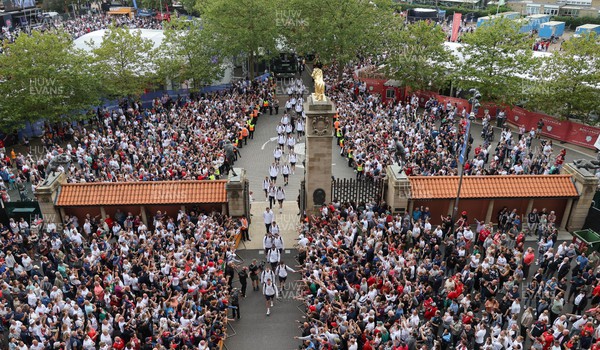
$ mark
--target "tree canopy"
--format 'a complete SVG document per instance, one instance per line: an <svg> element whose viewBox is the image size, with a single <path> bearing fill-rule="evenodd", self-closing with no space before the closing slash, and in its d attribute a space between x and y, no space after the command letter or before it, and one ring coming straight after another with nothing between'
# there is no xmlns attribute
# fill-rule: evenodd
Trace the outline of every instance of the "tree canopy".
<svg viewBox="0 0 600 350"><path fill-rule="evenodd" d="M528 105L535 109L567 118L576 116L586 121L592 112L600 113L600 43L595 33L572 38L561 45L561 51L556 51L543 64L543 74L539 78L537 88L532 90L528 98Z"/></svg>
<svg viewBox="0 0 600 350"><path fill-rule="evenodd" d="M327 64L334 62L339 63L340 74L344 65L356 59L358 55L378 54L385 44L391 29L393 22L393 12L390 7L391 2L378 0L333 0L329 1L309 0L289 0L276 15L276 20L282 33L299 53L314 53L322 63Z"/></svg>
<svg viewBox="0 0 600 350"><path fill-rule="evenodd" d="M129 97L141 95L151 79L155 66L153 61L154 53L152 40L142 38L140 30L131 30L127 28L111 26L105 33L101 44L92 50L93 54L92 64L98 80L102 82L103 94L108 97Z"/></svg>
<svg viewBox="0 0 600 350"><path fill-rule="evenodd" d="M187 80L192 82L191 86L196 90L202 86L209 84L223 76L223 56L219 54L218 45L218 37L202 26L198 20L192 21L186 21L179 19L174 19L166 25L164 33L165 37L158 51L156 58L159 76L166 77L181 82Z"/></svg>
<svg viewBox="0 0 600 350"><path fill-rule="evenodd" d="M209 1L199 0L196 8L202 15L202 26L211 33L218 33L219 39L219 51L223 57L232 57L247 56L249 63L250 76L254 77L256 72L254 66L260 56L266 58L276 53L276 44L278 36L278 29L272 16L278 9L279 0L213 0Z"/></svg>
<svg viewBox="0 0 600 350"><path fill-rule="evenodd" d="M88 65L89 57L85 52L74 48L71 38L65 33L58 34L54 33L33 31L30 35L20 35L14 43L10 45L5 53L0 56L0 120L0 129L5 130L15 130L23 126L27 121L32 122L42 119L50 121L63 121L79 117L79 112L97 103L100 98L97 81L93 77Z"/></svg>
<svg viewBox="0 0 600 350"><path fill-rule="evenodd" d="M453 59L452 55L444 46L446 36L441 27L433 23L418 21L401 28L390 35L387 64L388 77L399 80L402 85L415 90L425 90L440 87L448 78Z"/></svg>
<svg viewBox="0 0 600 350"><path fill-rule="evenodd" d="M534 62L532 55L533 38L527 33L519 33L519 23L511 19L499 18L490 21L473 32L466 34L462 37L463 46L459 50L464 59L459 64L455 73L455 80L460 88L465 89L475 88L480 91L484 100L502 103L513 104L523 100L523 79L531 72Z"/></svg>

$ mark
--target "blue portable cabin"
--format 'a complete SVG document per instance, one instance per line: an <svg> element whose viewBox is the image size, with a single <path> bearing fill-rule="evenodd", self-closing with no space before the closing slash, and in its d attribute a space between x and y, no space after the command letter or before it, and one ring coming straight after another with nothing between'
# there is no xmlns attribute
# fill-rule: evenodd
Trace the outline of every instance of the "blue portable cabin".
<svg viewBox="0 0 600 350"><path fill-rule="evenodd" d="M492 20L494 16L485 16L483 17L479 17L477 20L477 27L479 27Z"/></svg>
<svg viewBox="0 0 600 350"><path fill-rule="evenodd" d="M587 24L576 27L575 36L579 36L584 34L588 34L592 32L596 32L596 35L600 35L600 25L594 24Z"/></svg>
<svg viewBox="0 0 600 350"><path fill-rule="evenodd" d="M446 16L446 10L438 10L438 19L442 21L445 20Z"/></svg>
<svg viewBox="0 0 600 350"><path fill-rule="evenodd" d="M563 35L565 27L565 22L555 21L550 21L545 23L540 24L539 33L539 37L545 39L550 39L553 35L556 37L560 37Z"/></svg>
<svg viewBox="0 0 600 350"><path fill-rule="evenodd" d="M497 15L500 17L501 17L509 19L517 19L521 16L519 12L504 12Z"/></svg>
<svg viewBox="0 0 600 350"><path fill-rule="evenodd" d="M550 21L550 15L542 14L536 14L534 15L530 15L525 17L530 21L532 29L539 30L542 23L545 23Z"/></svg>
<svg viewBox="0 0 600 350"><path fill-rule="evenodd" d="M524 18L522 19L516 19L515 21L519 28L519 33L530 33L532 29L532 27L531 23L528 19Z"/></svg>

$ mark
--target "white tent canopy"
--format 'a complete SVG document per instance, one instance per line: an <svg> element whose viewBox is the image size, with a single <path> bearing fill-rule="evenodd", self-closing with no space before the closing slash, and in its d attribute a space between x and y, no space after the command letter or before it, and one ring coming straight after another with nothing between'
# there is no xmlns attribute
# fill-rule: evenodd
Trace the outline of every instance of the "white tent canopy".
<svg viewBox="0 0 600 350"><path fill-rule="evenodd" d="M84 50L89 52L96 48L98 48L102 42L104 34L107 30L99 30L83 35L74 41L75 48ZM152 41L154 49L158 48L162 43L164 39L164 30L146 29L129 29L135 31L140 31L142 39L148 39ZM233 74L232 65L230 64L224 64L224 71L223 78L219 81L212 82L212 85L222 85L231 83Z"/></svg>
<svg viewBox="0 0 600 350"><path fill-rule="evenodd" d="M84 35L75 40L74 44L76 48L85 50L89 52L93 49L99 47L103 39L104 34L108 30L99 30ZM140 30L142 39L150 39L153 43L154 49L158 48L162 42L164 38L163 30L143 29L130 29L135 31ZM93 43L93 45L88 45Z"/></svg>

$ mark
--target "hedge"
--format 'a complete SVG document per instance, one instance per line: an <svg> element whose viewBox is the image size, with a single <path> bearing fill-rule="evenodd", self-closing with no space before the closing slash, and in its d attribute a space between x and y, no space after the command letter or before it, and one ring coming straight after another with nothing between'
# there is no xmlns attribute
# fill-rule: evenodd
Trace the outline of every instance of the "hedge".
<svg viewBox="0 0 600 350"><path fill-rule="evenodd" d="M581 25L588 24L600 24L600 17L581 17L561 16L554 16L552 20L557 21L565 22L565 26L570 28L571 30L575 30L575 28Z"/></svg>

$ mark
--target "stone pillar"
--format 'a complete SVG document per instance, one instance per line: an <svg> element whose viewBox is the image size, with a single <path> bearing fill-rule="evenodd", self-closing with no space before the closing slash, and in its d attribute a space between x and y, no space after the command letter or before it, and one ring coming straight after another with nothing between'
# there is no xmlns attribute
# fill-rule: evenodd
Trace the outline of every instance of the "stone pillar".
<svg viewBox="0 0 600 350"><path fill-rule="evenodd" d="M56 198L59 191L60 184L66 182L66 176L63 172L55 175L49 174L48 175L47 179L38 186L35 191L35 196L38 201L41 213L45 223L55 223L59 228L62 223L62 217L59 208L55 206Z"/></svg>
<svg viewBox="0 0 600 350"><path fill-rule="evenodd" d="M393 214L401 214L406 212L411 213L412 211L413 203L410 199L409 201L411 190L410 182L407 175L404 172L400 173L401 168L396 164L387 167L386 172L386 177L388 182L386 199L386 203L391 207Z"/></svg>
<svg viewBox="0 0 600 350"><path fill-rule="evenodd" d="M560 228L559 229L563 231L565 231L568 220L568 216L571 212L572 207L573 203L574 200L571 198L569 198L567 202L563 216L561 220Z"/></svg>
<svg viewBox="0 0 600 350"><path fill-rule="evenodd" d="M487 210L485 219L484 223L486 224L490 222L492 220L493 210L495 202L493 199L491 199L488 204L488 208Z"/></svg>
<svg viewBox="0 0 600 350"><path fill-rule="evenodd" d="M566 230L573 231L582 229L591 206L595 194L598 187L599 181L595 174L585 169L579 169L574 164L570 163L564 165L560 171L564 174L568 174L572 175L572 179L579 194L579 198L573 200L570 215L567 211L563 214L563 218L561 223L567 220Z"/></svg>
<svg viewBox="0 0 600 350"><path fill-rule="evenodd" d="M534 201L533 199L529 199L527 209L525 215L527 215L533 211L533 207Z"/></svg>
<svg viewBox="0 0 600 350"><path fill-rule="evenodd" d="M249 193L246 193L246 188L245 184L246 180L246 173L245 169L239 168L233 168L236 176L228 175L228 181L226 185L227 199L227 207L228 215L235 217L240 217L248 214L249 210L247 207ZM224 206L223 210L225 210Z"/></svg>
<svg viewBox="0 0 600 350"><path fill-rule="evenodd" d="M148 227L149 225L147 216L146 209L144 205L141 205L140 208L141 221Z"/></svg>
<svg viewBox="0 0 600 350"><path fill-rule="evenodd" d="M304 105L304 109L306 117L306 140L305 183L306 213L310 215L318 213L321 206L328 203L331 199L332 163L332 147L334 132L332 124L332 119L336 112L335 105L327 99L324 101L315 101L311 94Z"/></svg>

